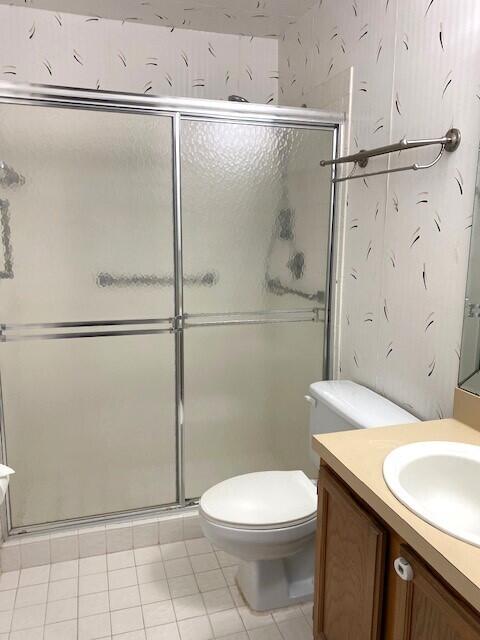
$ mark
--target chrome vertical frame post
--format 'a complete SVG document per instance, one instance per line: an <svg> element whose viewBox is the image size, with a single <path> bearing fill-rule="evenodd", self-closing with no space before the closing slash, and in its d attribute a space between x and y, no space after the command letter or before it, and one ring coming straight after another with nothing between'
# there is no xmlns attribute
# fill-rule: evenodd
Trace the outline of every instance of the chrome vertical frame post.
<svg viewBox="0 0 480 640"><path fill-rule="evenodd" d="M335 210L337 201L337 191L336 184L333 180L336 174L336 166L332 165L332 184L330 194L330 207L328 231L329 236L327 262L327 269L325 289L325 310L324 333L323 366L323 375L324 379L328 379L332 378L332 362L331 351L333 344L333 338L332 333L333 329L332 316L332 294L335 275L334 263L335 259L334 242L335 234L336 214ZM332 157L336 158L339 142L339 126L333 128L332 143Z"/></svg>
<svg viewBox="0 0 480 640"><path fill-rule="evenodd" d="M5 541L11 528L11 513L10 492L7 490L4 502L0 509L0 521L1 527L0 538L0 542ZM5 430L3 398L1 372L0 373L0 462L5 465L7 458L6 451Z"/></svg>
<svg viewBox="0 0 480 640"><path fill-rule="evenodd" d="M184 459L184 329L183 284L183 251L182 228L181 195L181 149L180 145L181 127L181 118L180 113L176 113L173 118L173 208L174 222L173 226L174 232L174 271L175 291L174 295L175 313L175 382L176 404L176 418L177 500L180 506L185 506Z"/></svg>

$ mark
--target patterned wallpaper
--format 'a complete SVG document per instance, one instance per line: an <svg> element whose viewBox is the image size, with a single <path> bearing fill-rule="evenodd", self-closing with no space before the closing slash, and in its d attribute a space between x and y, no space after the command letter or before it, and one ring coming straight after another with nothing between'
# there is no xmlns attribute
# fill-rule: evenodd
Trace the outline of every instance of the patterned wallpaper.
<svg viewBox="0 0 480 640"><path fill-rule="evenodd" d="M439 137L453 124L462 130L462 143L458 151L444 158L431 170L373 177L348 183L340 338L340 375L372 387L425 419L451 415L454 386L457 382L467 264L480 127L480 3L476 0L463 0L460 7L450 0L320 0L307 15L287 31L279 47L280 103L300 106L317 86L353 65L354 73L351 130L351 150L380 146L407 136L411 138ZM368 169L373 170L434 158L434 147L427 150L409 151L388 159L372 159Z"/></svg>
<svg viewBox="0 0 480 640"><path fill-rule="evenodd" d="M253 102L276 103L278 82L278 40L162 27L62 13L0 5L0 78L5 81L17 81L161 95L218 99L227 99L230 94L238 94Z"/></svg>
<svg viewBox="0 0 480 640"><path fill-rule="evenodd" d="M196 29L211 32L227 33L268 37L277 37L315 4L315 0L0 0L1 3L93 16L164 26L171 28Z"/></svg>

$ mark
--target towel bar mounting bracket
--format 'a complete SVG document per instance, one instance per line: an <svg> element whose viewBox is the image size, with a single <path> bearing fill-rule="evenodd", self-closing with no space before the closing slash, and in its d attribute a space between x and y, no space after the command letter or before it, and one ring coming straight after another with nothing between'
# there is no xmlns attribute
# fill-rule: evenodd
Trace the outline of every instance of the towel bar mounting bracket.
<svg viewBox="0 0 480 640"><path fill-rule="evenodd" d="M456 151L460 144L461 139L461 135L459 129L452 128L447 131L446 136L447 140L444 147L447 152L452 152Z"/></svg>
<svg viewBox="0 0 480 640"><path fill-rule="evenodd" d="M357 161L358 166L361 168L366 168L368 164L368 157L364 157ZM366 153L366 151L365 149L361 149L359 154Z"/></svg>

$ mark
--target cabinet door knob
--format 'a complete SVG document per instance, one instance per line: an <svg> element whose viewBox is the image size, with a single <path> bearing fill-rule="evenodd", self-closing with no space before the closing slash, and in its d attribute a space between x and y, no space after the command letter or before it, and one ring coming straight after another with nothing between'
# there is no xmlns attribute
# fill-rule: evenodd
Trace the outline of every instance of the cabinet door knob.
<svg viewBox="0 0 480 640"><path fill-rule="evenodd" d="M405 581L412 581L414 576L414 572L412 567L408 561L404 557L400 557L394 560L394 567L396 572L401 579Z"/></svg>

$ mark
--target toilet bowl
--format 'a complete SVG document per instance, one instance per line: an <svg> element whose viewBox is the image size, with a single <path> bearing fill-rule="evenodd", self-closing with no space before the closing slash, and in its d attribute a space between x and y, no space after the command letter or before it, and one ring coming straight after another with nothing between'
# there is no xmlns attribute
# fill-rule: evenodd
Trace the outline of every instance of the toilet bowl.
<svg viewBox="0 0 480 640"><path fill-rule="evenodd" d="M236 579L239 588L251 608L260 611L280 608L311 599L313 595L314 555L314 542L317 498L315 484L301 471L261 471L238 476L223 481L207 490L200 499L199 508L201 525L205 536L218 548L241 559ZM370 390L350 381L323 381L311 385L307 399L311 406L309 438L314 434L417 422L416 418L401 408ZM312 451L314 461L318 468L318 456Z"/></svg>
<svg viewBox="0 0 480 640"><path fill-rule="evenodd" d="M316 487L302 471L268 471L247 474L228 479L216 485L204 493L200 501L201 526L206 537L217 547L236 556L242 560L237 576L238 586L252 609L260 611L286 606L310 599L313 591L314 536L316 527Z"/></svg>

